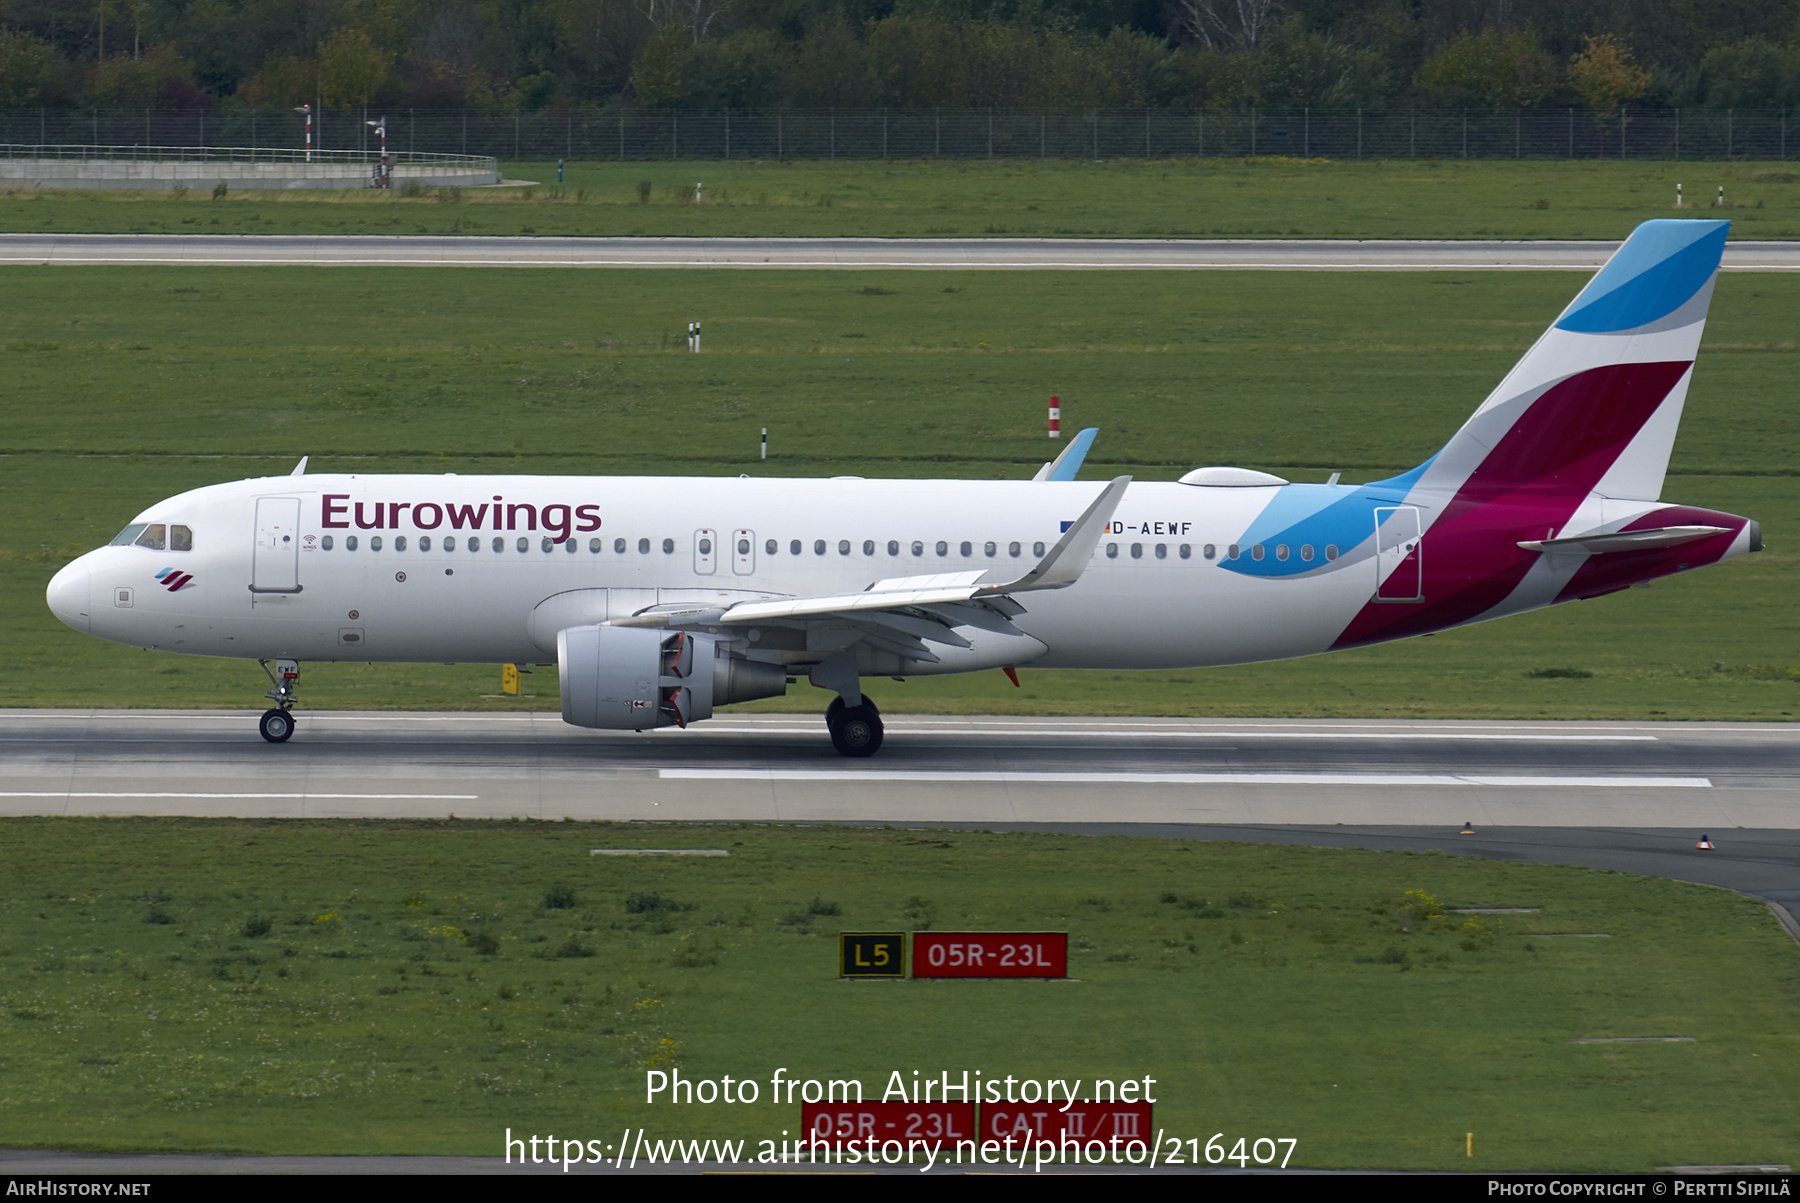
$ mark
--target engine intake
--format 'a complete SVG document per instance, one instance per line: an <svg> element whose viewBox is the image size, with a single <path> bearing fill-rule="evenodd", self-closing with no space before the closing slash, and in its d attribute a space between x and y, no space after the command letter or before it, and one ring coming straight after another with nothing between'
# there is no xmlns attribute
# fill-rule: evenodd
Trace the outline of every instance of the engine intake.
<svg viewBox="0 0 1800 1203"><path fill-rule="evenodd" d="M563 720L573 725L599 729L642 730L710 719L715 706L781 695L786 691L786 668L733 654L718 637L654 629L591 625L567 628L558 632L557 645Z"/></svg>

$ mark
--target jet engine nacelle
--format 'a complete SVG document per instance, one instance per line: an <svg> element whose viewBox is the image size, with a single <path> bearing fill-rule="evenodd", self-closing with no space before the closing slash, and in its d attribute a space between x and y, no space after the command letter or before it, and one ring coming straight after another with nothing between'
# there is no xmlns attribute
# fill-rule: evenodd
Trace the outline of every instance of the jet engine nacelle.
<svg viewBox="0 0 1800 1203"><path fill-rule="evenodd" d="M591 625L566 628L556 635L563 719L573 725L600 729L641 730L672 725L680 726L711 717L715 706L785 694L787 674L784 666L749 660L728 650L724 639L678 631Z"/></svg>

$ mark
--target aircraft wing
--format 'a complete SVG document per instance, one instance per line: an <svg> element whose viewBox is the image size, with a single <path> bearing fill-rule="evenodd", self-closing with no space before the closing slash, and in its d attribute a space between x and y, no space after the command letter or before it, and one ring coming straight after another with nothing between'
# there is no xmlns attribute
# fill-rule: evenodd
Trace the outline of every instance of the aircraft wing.
<svg viewBox="0 0 1800 1203"><path fill-rule="evenodd" d="M661 607L614 621L614 625L668 627L744 625L837 618L863 627L871 642L887 645L901 641L910 656L924 650L920 640L970 646L950 628L966 625L1015 634L1009 619L1025 610L1011 598L1014 594L1067 587L1080 579L1132 478L1123 475L1111 481L1041 560L1023 575L1013 576L1000 570L979 570L879 580L856 593L745 601L726 607Z"/></svg>

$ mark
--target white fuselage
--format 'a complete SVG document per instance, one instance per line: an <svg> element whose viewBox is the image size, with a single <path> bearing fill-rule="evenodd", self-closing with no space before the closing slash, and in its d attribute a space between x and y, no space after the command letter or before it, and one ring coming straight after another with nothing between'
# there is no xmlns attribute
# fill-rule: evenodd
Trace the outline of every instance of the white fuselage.
<svg viewBox="0 0 1800 1203"><path fill-rule="evenodd" d="M135 522L183 524L193 531L191 551L109 545L68 566L51 587L52 607L72 625L116 642L192 654L306 661L541 662L555 658L557 628L625 617L656 604L855 592L878 580L977 569L1024 572L1097 495L1101 483L665 478L309 475L245 481L193 490L146 509ZM1069 588L1024 594L1014 625L1030 638L971 632L973 648L943 649L940 663L865 658L865 672L949 672L1027 662L1049 667L1137 669L1226 664L1325 651L1376 589L1376 561L1367 550L1307 548L1308 570L1273 579L1224 570L1226 550L1266 508L1279 486L1227 488L1134 482L1080 580ZM764 658L806 663L830 632L775 624L746 634ZM190 578L173 593L155 578L171 567Z"/></svg>

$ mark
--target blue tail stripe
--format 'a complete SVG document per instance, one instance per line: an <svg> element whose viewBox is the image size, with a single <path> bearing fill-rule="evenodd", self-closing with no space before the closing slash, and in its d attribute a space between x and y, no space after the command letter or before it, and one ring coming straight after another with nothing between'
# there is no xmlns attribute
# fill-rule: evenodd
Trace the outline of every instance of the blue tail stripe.
<svg viewBox="0 0 1800 1203"><path fill-rule="evenodd" d="M1580 333L1609 333L1634 329L1656 321L1679 309L1705 285L1720 264L1730 222L1663 219L1644 223L1581 294L1572 310L1557 323L1557 328Z"/></svg>

